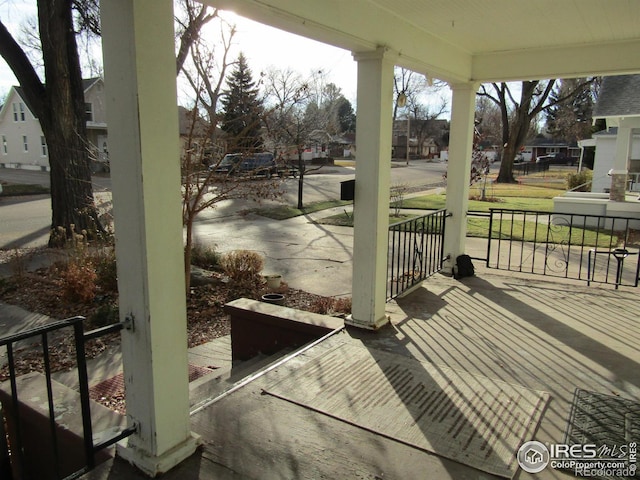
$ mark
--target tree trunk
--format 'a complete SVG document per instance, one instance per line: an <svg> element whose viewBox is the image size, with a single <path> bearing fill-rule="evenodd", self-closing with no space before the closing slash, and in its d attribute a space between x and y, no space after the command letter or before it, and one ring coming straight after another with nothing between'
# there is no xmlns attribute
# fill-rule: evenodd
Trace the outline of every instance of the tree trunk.
<svg viewBox="0 0 640 480"><path fill-rule="evenodd" d="M514 113L514 117L511 122L509 127L505 129L506 107L503 110L503 127L504 147L500 169L497 180L498 183L515 183L516 181L513 175L513 165L517 153L519 149L524 143L532 120L540 109L548 94L549 86L546 90L547 93L539 99L539 104L531 111L531 106L539 81L523 81L521 89L521 99L518 107ZM503 91L502 95L503 101L506 104Z"/></svg>
<svg viewBox="0 0 640 480"><path fill-rule="evenodd" d="M496 180L497 183L517 183L513 175L513 164L515 159L516 151L515 145L507 144L502 153L502 158L499 172L498 176Z"/></svg>
<svg viewBox="0 0 640 480"><path fill-rule="evenodd" d="M37 0L38 17L46 84L42 83L25 53L0 21L0 52L9 65L22 87L27 101L40 123L47 144L51 174L52 225L49 246L60 247L76 232L91 238L104 231L99 221L93 197L86 136L84 91L73 25L71 0Z"/></svg>
<svg viewBox="0 0 640 480"><path fill-rule="evenodd" d="M38 14L46 81L46 106L39 120L47 141L51 173L52 229L48 245L58 247L75 232L94 238L103 231L97 216L91 181L86 130L84 92L72 19L71 1L38 0Z"/></svg>

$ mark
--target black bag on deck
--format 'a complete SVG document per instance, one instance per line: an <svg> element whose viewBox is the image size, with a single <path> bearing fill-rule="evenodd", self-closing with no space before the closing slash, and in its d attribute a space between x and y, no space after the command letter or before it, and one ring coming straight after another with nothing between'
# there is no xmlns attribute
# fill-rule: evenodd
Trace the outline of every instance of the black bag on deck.
<svg viewBox="0 0 640 480"><path fill-rule="evenodd" d="M456 262L456 267L454 270L454 279L460 279L465 277L474 276L475 270L469 255L464 254L457 257Z"/></svg>

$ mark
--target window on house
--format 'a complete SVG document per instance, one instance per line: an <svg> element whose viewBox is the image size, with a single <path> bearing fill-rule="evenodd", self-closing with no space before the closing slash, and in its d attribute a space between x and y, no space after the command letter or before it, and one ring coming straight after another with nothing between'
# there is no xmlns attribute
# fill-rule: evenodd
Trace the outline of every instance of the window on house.
<svg viewBox="0 0 640 480"><path fill-rule="evenodd" d="M93 120L93 113L92 104L90 103L85 103L85 120L88 122L92 122Z"/></svg>
<svg viewBox="0 0 640 480"><path fill-rule="evenodd" d="M7 140L5 135L3 135L2 138L2 151L3 155L7 155L8 153L8 149Z"/></svg>
<svg viewBox="0 0 640 480"><path fill-rule="evenodd" d="M24 152L28 152L28 141L27 136L23 136L23 142Z"/></svg>
<svg viewBox="0 0 640 480"><path fill-rule="evenodd" d="M44 157L48 156L48 151L46 141L44 136L41 136L41 155Z"/></svg>
<svg viewBox="0 0 640 480"><path fill-rule="evenodd" d="M20 102L12 104L14 122L24 122L26 117L25 114L25 107L24 103Z"/></svg>

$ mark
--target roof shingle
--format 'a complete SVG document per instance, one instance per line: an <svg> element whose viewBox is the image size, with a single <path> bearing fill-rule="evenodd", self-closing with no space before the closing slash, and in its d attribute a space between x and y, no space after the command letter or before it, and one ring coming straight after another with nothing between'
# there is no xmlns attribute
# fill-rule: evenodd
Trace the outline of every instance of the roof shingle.
<svg viewBox="0 0 640 480"><path fill-rule="evenodd" d="M604 77L603 81L598 99L594 109L593 117L597 118L631 116L640 116L640 75L623 75L617 76Z"/></svg>

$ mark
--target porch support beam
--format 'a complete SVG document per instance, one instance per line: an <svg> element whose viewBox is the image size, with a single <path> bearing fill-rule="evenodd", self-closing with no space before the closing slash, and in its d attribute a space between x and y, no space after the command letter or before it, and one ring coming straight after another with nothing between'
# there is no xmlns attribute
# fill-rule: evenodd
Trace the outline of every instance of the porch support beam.
<svg viewBox="0 0 640 480"><path fill-rule="evenodd" d="M469 183L473 142L474 127L475 95L478 87L477 83L452 84L452 102L448 166L447 167L447 184L446 209L449 216L446 221L446 226L444 243L445 247L445 255L450 258L445 264L445 272L452 274L456 258L465 252L465 243L467 228L467 218L466 214L468 207Z"/></svg>
<svg viewBox="0 0 640 480"><path fill-rule="evenodd" d="M621 202L625 202L625 197L627 182L627 176L631 151L633 128L625 124L624 120L620 120L618 128L613 166L612 170L610 171L611 179L610 195L609 199L612 201Z"/></svg>
<svg viewBox="0 0 640 480"><path fill-rule="evenodd" d="M124 447L118 446L118 454L151 476L167 471L195 451L197 439L190 431L188 385L186 316L179 160L179 145L172 0L109 0L101 2L102 33L113 199L114 206L120 315L122 320L128 317L134 318L134 329L122 331L122 347L128 418L139 428Z"/></svg>
<svg viewBox="0 0 640 480"><path fill-rule="evenodd" d="M385 313L386 299L389 201L390 181L394 56L382 47L372 52L353 54L358 63L356 145L358 163L355 178L353 268L352 287L352 315L347 319L346 324L368 329L377 329L389 321Z"/></svg>

